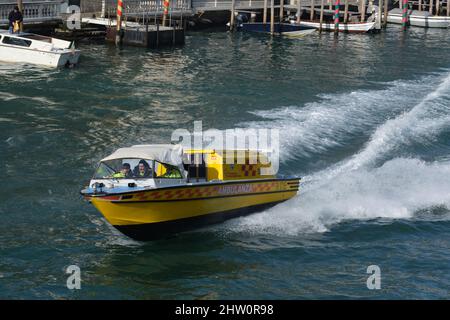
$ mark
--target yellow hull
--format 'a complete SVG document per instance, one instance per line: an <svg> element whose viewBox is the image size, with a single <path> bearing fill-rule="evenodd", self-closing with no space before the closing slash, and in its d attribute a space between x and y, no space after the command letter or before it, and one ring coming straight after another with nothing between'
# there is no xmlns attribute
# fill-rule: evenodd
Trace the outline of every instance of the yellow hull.
<svg viewBox="0 0 450 320"><path fill-rule="evenodd" d="M175 187L137 192L111 196L95 196L91 198L92 203L105 217L111 224L124 233L139 240L145 240L159 237L161 233L170 233L190 229L190 224L194 227L203 222L207 224L222 221L233 217L258 211L289 199L295 196L298 190L298 180L271 180L269 181L223 183L212 185Z"/></svg>

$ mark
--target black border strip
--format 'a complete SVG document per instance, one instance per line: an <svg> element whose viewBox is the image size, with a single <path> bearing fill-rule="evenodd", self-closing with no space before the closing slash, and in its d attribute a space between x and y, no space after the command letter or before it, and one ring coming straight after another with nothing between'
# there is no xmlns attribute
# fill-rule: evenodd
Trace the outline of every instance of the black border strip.
<svg viewBox="0 0 450 320"><path fill-rule="evenodd" d="M296 178L281 179L279 178L263 180L245 180L235 181L237 180L221 182L213 183L198 184L188 185L170 186L153 189L147 189L117 193L108 193L88 194L84 194L80 192L82 196L89 196L94 198L106 196L121 195L125 195L138 193L152 191L160 191L164 190L188 188L199 187L207 187L211 186L235 184L250 183L272 182L276 181L283 182L294 180L300 181L302 179L300 177Z"/></svg>
<svg viewBox="0 0 450 320"><path fill-rule="evenodd" d="M287 192L291 192L298 191L298 188L297 190L293 189L286 189L286 190L267 192L241 194L228 195L220 196L205 197L197 198L178 199L160 200L154 200L132 201L110 200L109 202L117 204L139 203L160 202L173 202L184 201L205 200L223 198L237 197L246 196L253 196L258 195L273 194Z"/></svg>

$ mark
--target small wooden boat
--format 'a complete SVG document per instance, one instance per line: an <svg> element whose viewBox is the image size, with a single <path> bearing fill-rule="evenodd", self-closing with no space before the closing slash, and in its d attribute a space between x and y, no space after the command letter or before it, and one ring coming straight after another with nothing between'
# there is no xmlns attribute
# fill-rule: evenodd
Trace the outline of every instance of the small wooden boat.
<svg viewBox="0 0 450 320"><path fill-rule="evenodd" d="M346 23L339 23L339 32L360 33L364 33L368 32L374 28L376 22L350 22ZM301 20L300 25L304 26L313 27L316 29L320 29L320 21L315 21ZM322 24L322 30L329 31L335 31L335 26L334 22L328 21L324 21Z"/></svg>
<svg viewBox="0 0 450 320"><path fill-rule="evenodd" d="M446 28L450 27L450 16L439 16L430 14L429 11L408 10L408 19L409 25L413 26L433 28ZM387 19L389 23L398 24L402 24L403 14L402 9L396 8L389 11Z"/></svg>
<svg viewBox="0 0 450 320"><path fill-rule="evenodd" d="M274 23L274 33L280 34L288 36L299 37L304 36L313 32L315 32L315 28L307 26L301 25L297 25L289 23ZM270 23L257 22L255 23L243 23L241 27L244 31L256 32L265 33L271 33Z"/></svg>
<svg viewBox="0 0 450 320"><path fill-rule="evenodd" d="M140 145L120 149L102 160L88 186L80 193L95 206L114 227L129 237L142 241L155 239L209 224L221 222L227 219L264 210L296 196L299 186L299 178L282 178L274 176L271 164L263 152L248 150L184 150L180 145Z"/></svg>
<svg viewBox="0 0 450 320"><path fill-rule="evenodd" d="M53 67L58 67L77 64L80 56L80 51L75 49L73 41L71 42L29 33L12 34L7 31L0 31L0 61L19 63L27 63Z"/></svg>

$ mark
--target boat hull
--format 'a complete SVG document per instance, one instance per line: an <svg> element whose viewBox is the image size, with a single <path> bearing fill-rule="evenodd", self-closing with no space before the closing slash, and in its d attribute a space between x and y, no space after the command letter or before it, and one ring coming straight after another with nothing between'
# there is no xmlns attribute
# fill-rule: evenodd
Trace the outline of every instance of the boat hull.
<svg viewBox="0 0 450 320"><path fill-rule="evenodd" d="M0 44L0 61L15 63L28 63L50 67L62 67L68 64L72 64L73 65L78 63L80 55L80 50L68 50L65 52L52 52L40 51L32 49L26 48L18 48L10 46Z"/></svg>
<svg viewBox="0 0 450 320"><path fill-rule="evenodd" d="M225 183L213 185L172 187L117 195L93 196L90 201L104 216L110 224L126 235L137 240L144 241L157 239L171 234L188 230L206 225L220 222L237 216L244 215L263 210L293 197L297 194L299 181L300 180L277 180L235 183Z"/></svg>
<svg viewBox="0 0 450 320"><path fill-rule="evenodd" d="M282 202L281 200L280 202L274 202L257 205L225 211L217 212L194 217L156 223L139 224L131 225L119 225L113 226L118 230L125 235L139 241L148 241L161 239L175 234L192 230L214 224L218 224L230 219L266 210Z"/></svg>
<svg viewBox="0 0 450 320"><path fill-rule="evenodd" d="M346 23L348 24L340 23L339 26L339 32L360 33L365 33L369 31L375 27L375 22L367 22L363 23ZM320 30L320 22L310 21L300 21L300 25L305 26L313 27ZM335 24L330 22L322 22L322 30L329 31L335 31Z"/></svg>
<svg viewBox="0 0 450 320"><path fill-rule="evenodd" d="M450 17L436 16L423 16L409 15L408 17L409 25L414 26L420 27L437 28L450 28ZM388 15L388 23L397 24L402 24L402 14L390 13Z"/></svg>

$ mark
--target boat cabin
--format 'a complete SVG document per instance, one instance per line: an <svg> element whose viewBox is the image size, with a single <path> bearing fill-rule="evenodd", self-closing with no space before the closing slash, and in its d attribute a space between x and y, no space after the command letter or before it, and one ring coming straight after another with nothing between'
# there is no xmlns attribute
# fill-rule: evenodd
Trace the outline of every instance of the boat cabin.
<svg viewBox="0 0 450 320"><path fill-rule="evenodd" d="M19 47L24 48L35 49L45 51L55 51L67 49L71 48L74 42L67 41L39 35L35 34L28 33L12 34L6 31L0 31L0 45L5 45Z"/></svg>
<svg viewBox="0 0 450 320"><path fill-rule="evenodd" d="M270 171L271 165L265 152L250 150L194 150L184 149L179 145L138 145L127 148L122 148L100 161L90 184L92 187L96 182L108 187L153 187L173 185L215 182L238 180L267 179L274 178L274 174Z"/></svg>

